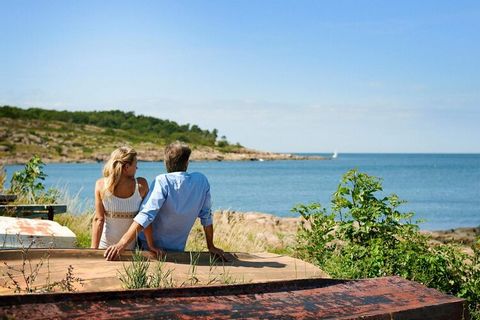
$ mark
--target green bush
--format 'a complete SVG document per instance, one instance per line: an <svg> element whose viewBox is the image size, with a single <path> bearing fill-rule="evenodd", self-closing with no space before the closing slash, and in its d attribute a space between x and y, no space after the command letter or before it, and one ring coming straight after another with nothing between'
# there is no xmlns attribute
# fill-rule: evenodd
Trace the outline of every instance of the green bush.
<svg viewBox="0 0 480 320"><path fill-rule="evenodd" d="M58 197L58 190L50 189L46 191L42 181L46 179L46 175L43 171L44 164L38 155L34 155L25 165L23 169L16 172L13 175L10 182L10 188L7 193L18 194L18 201L25 203L54 203Z"/></svg>
<svg viewBox="0 0 480 320"><path fill-rule="evenodd" d="M345 174L332 198L330 213L318 203L297 206L291 210L298 213L305 219L298 233L298 252L303 258L313 262L333 277L352 279L396 275L419 282L425 285L466 299L473 318L480 320L480 239L473 248L474 252L473 256L466 254L457 245L431 245L427 236L420 234L417 222L412 222L413 212L403 213L397 210L402 203L396 195L378 197L377 193L383 190L380 179L352 170Z"/></svg>

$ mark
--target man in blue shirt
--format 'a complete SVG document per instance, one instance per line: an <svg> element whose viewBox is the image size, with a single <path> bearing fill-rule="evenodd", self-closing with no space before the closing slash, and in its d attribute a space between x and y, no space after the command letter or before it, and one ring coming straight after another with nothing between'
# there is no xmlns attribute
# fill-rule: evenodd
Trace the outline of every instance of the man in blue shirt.
<svg viewBox="0 0 480 320"><path fill-rule="evenodd" d="M225 259L224 252L213 245L213 224L211 210L210 186L206 177L200 173L186 173L191 150L187 145L176 142L167 146L165 150L165 163L168 173L157 176L130 227L117 244L107 248L104 255L107 260L112 260L119 256L125 248L141 230L145 230L139 236L142 246L159 255L163 255L163 250L176 251L184 251L189 232L198 216L204 229L208 250L221 258ZM145 237L144 232L151 232L153 237ZM148 238L153 239L153 243L148 243Z"/></svg>

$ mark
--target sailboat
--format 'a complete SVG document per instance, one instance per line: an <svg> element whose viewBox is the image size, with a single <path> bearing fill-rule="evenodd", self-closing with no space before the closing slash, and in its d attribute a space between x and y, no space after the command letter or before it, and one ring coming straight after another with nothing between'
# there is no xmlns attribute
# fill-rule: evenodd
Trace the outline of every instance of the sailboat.
<svg viewBox="0 0 480 320"><path fill-rule="evenodd" d="M336 159L338 156L337 150L336 149L331 157L331 159Z"/></svg>

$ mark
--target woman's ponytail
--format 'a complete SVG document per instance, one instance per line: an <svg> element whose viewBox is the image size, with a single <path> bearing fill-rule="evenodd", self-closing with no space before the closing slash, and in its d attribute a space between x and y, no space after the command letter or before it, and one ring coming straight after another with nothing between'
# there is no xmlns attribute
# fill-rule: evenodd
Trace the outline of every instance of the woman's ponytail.
<svg viewBox="0 0 480 320"><path fill-rule="evenodd" d="M105 164L103 170L104 182L103 197L114 194L115 189L119 182L122 174L123 167L127 164L132 164L135 159L137 155L136 151L132 148L128 147L120 147L112 152L109 159Z"/></svg>

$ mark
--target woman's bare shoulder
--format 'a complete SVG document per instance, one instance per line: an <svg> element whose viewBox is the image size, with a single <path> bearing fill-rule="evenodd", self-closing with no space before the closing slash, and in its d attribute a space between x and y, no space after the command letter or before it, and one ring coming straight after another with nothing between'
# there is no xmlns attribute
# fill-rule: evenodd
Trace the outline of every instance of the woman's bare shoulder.
<svg viewBox="0 0 480 320"><path fill-rule="evenodd" d="M96 180L96 184L95 185L96 189L100 189L99 190L103 188L104 184L104 178L98 178L100 179Z"/></svg>
<svg viewBox="0 0 480 320"><path fill-rule="evenodd" d="M146 195L149 189L147 180L145 178L141 177L137 177L137 181L139 185L139 190L142 195L142 196Z"/></svg>

